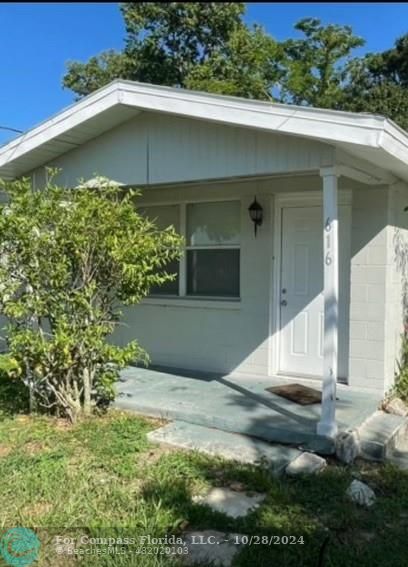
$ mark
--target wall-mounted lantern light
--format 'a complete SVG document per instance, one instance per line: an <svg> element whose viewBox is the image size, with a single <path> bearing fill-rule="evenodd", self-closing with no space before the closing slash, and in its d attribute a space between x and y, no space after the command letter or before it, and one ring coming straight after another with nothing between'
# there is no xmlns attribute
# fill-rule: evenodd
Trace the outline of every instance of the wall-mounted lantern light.
<svg viewBox="0 0 408 567"><path fill-rule="evenodd" d="M255 238L257 234L257 228L262 225L263 219L263 209L261 205L257 202L256 197L252 203L249 207L248 209L250 217L254 224L254 228Z"/></svg>

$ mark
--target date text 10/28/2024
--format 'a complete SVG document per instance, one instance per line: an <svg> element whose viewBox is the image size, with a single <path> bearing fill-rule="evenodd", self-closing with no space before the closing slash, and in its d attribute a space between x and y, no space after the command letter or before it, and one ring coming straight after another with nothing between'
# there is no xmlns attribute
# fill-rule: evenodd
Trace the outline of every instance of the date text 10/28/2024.
<svg viewBox="0 0 408 567"><path fill-rule="evenodd" d="M291 536L265 535L241 535L235 534L221 541L232 543L238 545L292 545L296 544L300 545L304 545L304 537L291 535ZM199 534L195 534L191 536L191 545L200 544L216 544L220 541L214 536L206 536Z"/></svg>

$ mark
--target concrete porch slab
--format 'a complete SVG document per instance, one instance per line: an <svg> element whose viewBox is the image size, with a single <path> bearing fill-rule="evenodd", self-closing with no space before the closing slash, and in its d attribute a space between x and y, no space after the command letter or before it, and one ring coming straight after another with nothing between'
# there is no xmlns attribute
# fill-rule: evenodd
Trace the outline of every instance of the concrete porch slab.
<svg viewBox="0 0 408 567"><path fill-rule="evenodd" d="M272 442L295 445L324 454L334 453L334 444L332 440L316 435L316 426L320 416L320 404L302 406L273 394L266 392L265 388L294 382L284 378L271 378L224 376L191 372L185 373L171 373L167 371L130 367L121 372L115 406L121 409L129 410L148 416L180 421L250 436ZM340 432L360 426L378 407L379 396L369 391L358 390L339 384L337 398L337 420ZM317 382L295 380L319 389L321 385Z"/></svg>

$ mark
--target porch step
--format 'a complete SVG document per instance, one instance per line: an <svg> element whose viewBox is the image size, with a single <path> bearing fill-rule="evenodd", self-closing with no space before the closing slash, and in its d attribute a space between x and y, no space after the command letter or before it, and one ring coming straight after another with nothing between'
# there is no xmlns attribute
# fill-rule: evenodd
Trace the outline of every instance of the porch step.
<svg viewBox="0 0 408 567"><path fill-rule="evenodd" d="M376 411L359 429L361 456L367 460L382 461L387 460L396 450L400 441L407 435L408 429L408 419L400 416L385 413L381 411Z"/></svg>
<svg viewBox="0 0 408 567"><path fill-rule="evenodd" d="M302 453L298 449L287 446L272 444L247 436L179 421L175 421L149 433L148 438L152 443L164 444L183 449L196 451L213 456L217 456L247 464L255 464L263 462L270 468L273 474L280 475L289 463Z"/></svg>
<svg viewBox="0 0 408 567"><path fill-rule="evenodd" d="M404 470L408 470L408 427L406 427L404 432L400 432L395 442L395 446L389 453L386 460L391 463Z"/></svg>

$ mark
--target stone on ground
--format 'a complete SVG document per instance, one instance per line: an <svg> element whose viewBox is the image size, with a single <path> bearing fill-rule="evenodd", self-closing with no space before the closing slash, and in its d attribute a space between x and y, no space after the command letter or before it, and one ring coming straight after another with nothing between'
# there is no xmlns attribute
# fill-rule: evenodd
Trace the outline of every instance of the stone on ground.
<svg viewBox="0 0 408 567"><path fill-rule="evenodd" d="M250 495L244 493L231 490L230 488L217 487L215 488L211 488L206 494L195 496L193 498L193 502L198 504L207 505L214 511L222 513L233 518L243 517L258 507L265 498L265 494L253 493Z"/></svg>
<svg viewBox="0 0 408 567"><path fill-rule="evenodd" d="M323 458L315 454L307 452L304 452L292 461L286 468L286 474L290 476L294 476L314 474L318 473L324 469L327 465L326 460Z"/></svg>
<svg viewBox="0 0 408 567"><path fill-rule="evenodd" d="M262 462L269 467L272 473L278 475L283 472L287 464L302 453L298 450L292 447L274 444L259 440L252 437L188 423L175 421L149 433L148 438L151 442L161 443L188 450L195 450L212 456L216 456L246 464L258 464Z"/></svg>
<svg viewBox="0 0 408 567"><path fill-rule="evenodd" d="M395 398L388 400L384 403L383 407L384 411L390 414L401 416L405 417L408 416L408 406L404 403L402 399L398 398Z"/></svg>
<svg viewBox="0 0 408 567"><path fill-rule="evenodd" d="M184 546L189 550L187 554L179 556L187 565L210 565L218 567L229 567L237 553L241 550L241 544L242 535L238 534L232 534L211 530L202 531L186 532L183 536Z"/></svg>
<svg viewBox="0 0 408 567"><path fill-rule="evenodd" d="M373 490L366 484L358 480L353 480L348 489L346 493L352 501L360 505L360 506L369 507L373 505L375 501L376 496Z"/></svg>
<svg viewBox="0 0 408 567"><path fill-rule="evenodd" d="M346 431L339 434L336 439L336 457L342 462L348 464L352 463L360 454L360 442L358 432L354 430L355 431Z"/></svg>

